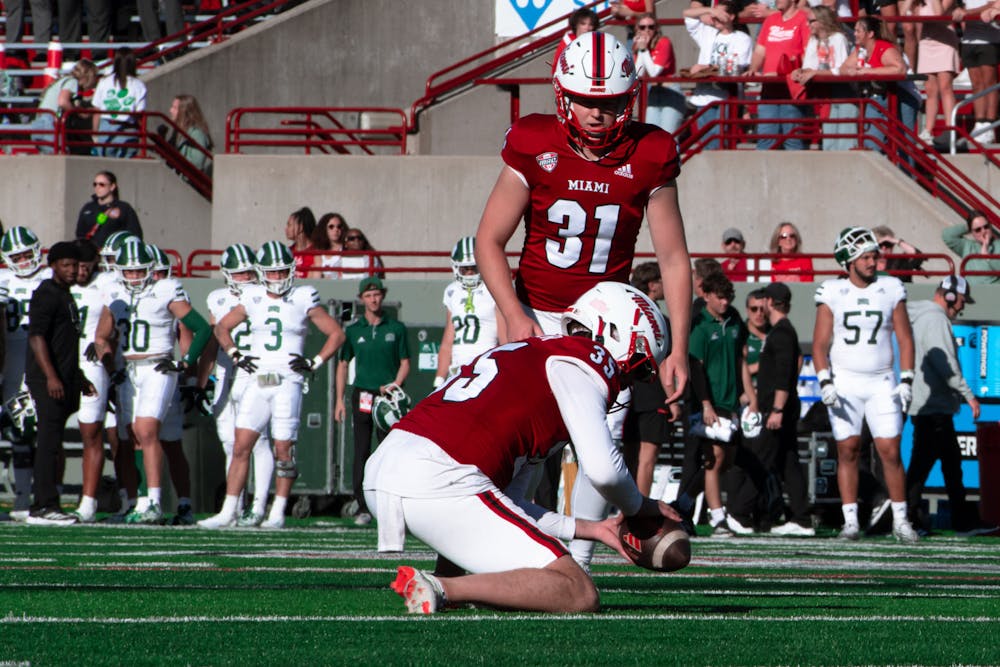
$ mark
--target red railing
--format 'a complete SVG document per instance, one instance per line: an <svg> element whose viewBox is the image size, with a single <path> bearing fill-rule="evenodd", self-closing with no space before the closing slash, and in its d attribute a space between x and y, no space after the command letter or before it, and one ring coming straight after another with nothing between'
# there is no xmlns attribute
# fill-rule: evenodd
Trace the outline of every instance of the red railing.
<svg viewBox="0 0 1000 667"><path fill-rule="evenodd" d="M1000 266L1000 255L988 254L974 254L963 257L959 267L960 274L967 277L972 276L990 276L996 278L1000 278L1000 271L984 269L968 269L967 265L970 261L977 260L984 260L996 262Z"/></svg>
<svg viewBox="0 0 1000 667"><path fill-rule="evenodd" d="M225 153L238 153L250 147L303 148L308 155L313 152L351 154L354 147L365 155L375 155L379 148L389 148L391 154L402 155L406 153L407 122L405 112L400 109L377 107L248 107L233 109L227 116ZM377 121L391 119L390 123L382 127L360 128L362 114L378 114L368 117ZM250 128L244 125L248 117L257 123ZM266 127L259 126L262 118L269 121ZM344 116L350 116L354 123Z"/></svg>

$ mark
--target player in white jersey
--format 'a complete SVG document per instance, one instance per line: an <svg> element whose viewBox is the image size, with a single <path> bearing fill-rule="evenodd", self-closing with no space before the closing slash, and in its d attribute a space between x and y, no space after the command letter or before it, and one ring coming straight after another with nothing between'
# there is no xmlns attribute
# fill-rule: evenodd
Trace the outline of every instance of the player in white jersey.
<svg viewBox="0 0 1000 667"><path fill-rule="evenodd" d="M213 340L209 347L216 346L216 354L204 356L214 358L215 398L213 409L217 433L226 455L226 469L228 473L232 461L235 439L236 417L241 399L252 378L250 374L236 366L233 361ZM223 251L219 265L227 286L213 291L206 298L212 327L239 304L239 298L244 288L259 284L254 250L246 244L232 244ZM274 468L274 457L270 445L270 437L266 431L261 433L253 448L254 474L254 495L252 507L243 512L237 521L238 526L257 526L264 520L267 500ZM236 348L243 355L250 354L250 322L246 319L230 334ZM237 507L238 514L243 510Z"/></svg>
<svg viewBox="0 0 1000 667"><path fill-rule="evenodd" d="M813 360L838 448L838 483L845 523L839 537L854 540L860 537L857 502L858 492L858 462L862 421L866 419L882 463L893 514L893 534L899 541L916 542L918 536L906 518L905 474L900 455L900 440L903 418L912 395L914 345L905 303L906 293L898 278L877 274L878 242L869 229L854 227L843 229L834 248L835 258L847 271L847 278L825 280L817 290L815 297L817 307L813 341ZM892 334L897 340L900 356L900 381L897 385L893 370Z"/></svg>
<svg viewBox="0 0 1000 667"><path fill-rule="evenodd" d="M120 398L119 433L124 438L130 434L133 444L142 451L147 483L147 497L125 521L137 523L158 523L162 520L161 499L161 467L164 453L160 439L160 427L167 413L177 382L177 374L194 367L211 334L211 328L201 315L192 308L187 294L178 280L169 278L153 282L154 260L146 245L137 240L129 240L120 249L116 263L129 298L128 319L121 334L120 346L126 362L126 379L121 388ZM104 309L96 336L98 355L103 359L112 352L111 343L114 333L114 322L110 309ZM182 360L175 363L173 356L176 339L176 323L179 319L193 334L192 342Z"/></svg>
<svg viewBox="0 0 1000 667"><path fill-rule="evenodd" d="M69 288L79 311L81 331L79 345L80 369L95 388L95 394L82 396L77 416L83 445L82 470L83 479L81 501L74 515L80 523L92 523L95 519L97 503L96 496L104 460L103 449L105 434L111 444L113 453L117 453L118 441L114 419L115 415L107 410L108 395L112 387L109 371L98 361L94 347L98 321L111 293L115 294L116 282L115 274L97 270L99 256L96 247L88 241L79 241L81 257L77 277L77 284Z"/></svg>
<svg viewBox="0 0 1000 667"><path fill-rule="evenodd" d="M331 358L346 338L344 332L323 306L315 289L308 286L294 286L294 258L288 247L276 241L265 243L257 255L258 270L263 284L250 286L242 290L239 305L216 324L215 333L220 345L239 368L251 374L252 378L241 399L237 415L233 458L227 476L227 494L220 513L198 524L213 529L235 524L239 495L246 484L250 454L259 436L269 425L275 449L277 476L274 501L264 527L282 528L287 500L297 473L294 451L298 431L301 405L303 376L314 371ZM319 353L311 358L304 357L304 344L310 320L327 338ZM231 334L244 320L249 320L251 345L250 354L242 354L236 346Z"/></svg>
<svg viewBox="0 0 1000 667"><path fill-rule="evenodd" d="M0 254L11 271L6 288L6 349L4 361L2 395L5 410L11 411L9 407L15 401L26 401L32 403L24 383L28 340L29 308L32 295L41 282L51 277L51 268L42 266L41 246L38 238L28 227L16 226L8 230L0 240ZM15 498L11 518L18 520L26 520L29 510L33 472L33 444L29 441L12 442L12 467L14 471Z"/></svg>
<svg viewBox="0 0 1000 667"><path fill-rule="evenodd" d="M439 386L456 369L468 363L477 356L506 341L503 320L497 317L495 301L483 282L479 273L474 255L475 236L467 236L458 240L451 253L451 266L456 279L445 288L443 299L447 319L438 356L438 365L434 386Z"/></svg>

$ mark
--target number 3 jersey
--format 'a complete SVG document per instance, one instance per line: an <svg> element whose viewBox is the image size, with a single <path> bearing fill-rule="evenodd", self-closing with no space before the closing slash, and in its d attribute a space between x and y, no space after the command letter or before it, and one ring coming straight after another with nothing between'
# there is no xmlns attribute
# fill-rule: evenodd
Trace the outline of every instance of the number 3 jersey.
<svg viewBox="0 0 1000 667"><path fill-rule="evenodd" d="M444 289L443 304L448 313L454 328L454 335L450 368L454 369L465 364L498 344L498 337L495 301L483 282L471 291L456 280Z"/></svg>
<svg viewBox="0 0 1000 667"><path fill-rule="evenodd" d="M290 372L289 363L292 354L304 354L304 346L309 323L309 310L322 304L315 288L303 285L295 286L281 298L274 298L268 294L264 286L252 285L244 288L240 299L250 323L250 355L258 357L257 366L262 370Z"/></svg>
<svg viewBox="0 0 1000 667"><path fill-rule="evenodd" d="M599 401L596 419L598 435L606 438L610 449L610 436L604 424L604 415L617 396L619 389L618 367L605 348L586 338L554 336L535 338L498 347L463 367L458 374L422 401L394 427L431 440L460 464L475 466L500 489L505 488L523 463L544 460L557 444L571 439L563 414L578 407L588 411ZM581 399L561 406L552 391L550 371L557 361L566 361L584 370L592 382L579 383L572 389Z"/></svg>
<svg viewBox="0 0 1000 667"><path fill-rule="evenodd" d="M671 135L655 126L636 122L629 123L622 139L607 156L596 162L586 160L574 151L556 116L535 114L520 119L508 131L501 155L504 162L518 174L530 191L530 202L525 214L525 238L516 281L518 299L536 310L562 312L590 287L603 280L627 282L646 205L651 194L676 179L681 169L675 141Z"/></svg>
<svg viewBox="0 0 1000 667"><path fill-rule="evenodd" d="M815 296L815 303L828 305L833 314L833 338L830 353L831 368L834 373L840 370L858 373L879 373L891 371L893 364L893 349L891 339L893 327L893 312L897 304L907 299L905 289L899 278L879 275L875 282L865 287L858 287L845 278L824 281L817 290Z"/></svg>

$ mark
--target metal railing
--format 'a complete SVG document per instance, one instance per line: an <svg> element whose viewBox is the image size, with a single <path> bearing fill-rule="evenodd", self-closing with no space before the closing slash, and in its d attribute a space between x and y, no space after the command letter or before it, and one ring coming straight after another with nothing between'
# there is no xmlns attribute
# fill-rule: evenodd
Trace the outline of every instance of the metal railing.
<svg viewBox="0 0 1000 667"><path fill-rule="evenodd" d="M307 155L315 152L323 154L406 154L406 113L400 109L377 107L246 107L232 110L226 118L225 153L241 153L247 148L259 147L304 149ZM370 127L362 127L365 115L376 122ZM385 126L376 126L378 122L391 119ZM247 119L254 121L253 125L247 126Z"/></svg>

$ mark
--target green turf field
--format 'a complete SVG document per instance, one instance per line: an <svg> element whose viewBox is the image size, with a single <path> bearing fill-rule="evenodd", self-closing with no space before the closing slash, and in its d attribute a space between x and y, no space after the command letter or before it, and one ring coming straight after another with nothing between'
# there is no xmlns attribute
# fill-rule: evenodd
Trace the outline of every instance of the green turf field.
<svg viewBox="0 0 1000 667"><path fill-rule="evenodd" d="M430 617L406 616L401 599L388 589L399 562L430 568L432 554L414 544L404 558L374 554L375 532L340 519L290 520L290 527L278 531L108 526L48 528L0 523L0 665L393 665L398 664L695 665L1000 664L1000 539L939 536L906 548L885 537L844 544L830 536L815 538L695 539L692 564L680 574L659 575L626 565L608 550L599 551L593 575L602 594L603 612L586 617L504 613L465 607Z"/></svg>

